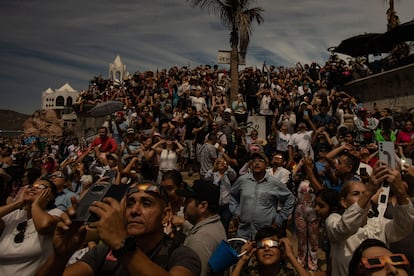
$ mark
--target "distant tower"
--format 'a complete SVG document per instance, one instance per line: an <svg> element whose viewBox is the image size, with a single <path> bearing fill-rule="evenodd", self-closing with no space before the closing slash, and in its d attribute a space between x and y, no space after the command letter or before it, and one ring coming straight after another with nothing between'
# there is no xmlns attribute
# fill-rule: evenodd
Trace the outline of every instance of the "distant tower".
<svg viewBox="0 0 414 276"><path fill-rule="evenodd" d="M127 76L126 65L124 65L118 53L113 63L109 64L109 77L113 82L118 83L122 83L125 76Z"/></svg>

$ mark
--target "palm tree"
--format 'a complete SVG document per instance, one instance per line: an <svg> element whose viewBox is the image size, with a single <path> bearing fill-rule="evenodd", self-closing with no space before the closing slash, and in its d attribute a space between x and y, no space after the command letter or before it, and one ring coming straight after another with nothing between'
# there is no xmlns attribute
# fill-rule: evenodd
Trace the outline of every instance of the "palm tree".
<svg viewBox="0 0 414 276"><path fill-rule="evenodd" d="M384 1L389 2L389 8L387 11L387 31L388 31L399 25L399 20L394 7L394 0L386 0Z"/></svg>
<svg viewBox="0 0 414 276"><path fill-rule="evenodd" d="M252 31L252 25L255 20L259 25L263 22L263 18L262 14L264 10L260 7L248 8L254 0L186 0L191 2L194 7L198 6L203 10L207 10L218 15L222 24L230 30L230 36L231 56L230 60L231 86L231 101L235 100L236 96L239 92L238 67L239 63L238 56L238 51L243 58L245 58Z"/></svg>

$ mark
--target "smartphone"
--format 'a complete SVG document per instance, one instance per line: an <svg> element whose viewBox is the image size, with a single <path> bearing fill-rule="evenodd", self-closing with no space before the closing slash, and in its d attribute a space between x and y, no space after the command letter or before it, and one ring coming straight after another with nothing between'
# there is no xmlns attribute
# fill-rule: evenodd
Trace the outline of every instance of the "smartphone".
<svg viewBox="0 0 414 276"><path fill-rule="evenodd" d="M304 117L305 116L309 116L308 111L306 110L304 111L303 112Z"/></svg>
<svg viewBox="0 0 414 276"><path fill-rule="evenodd" d="M401 167L405 168L408 167L413 166L412 159L410 158L401 158Z"/></svg>
<svg viewBox="0 0 414 276"><path fill-rule="evenodd" d="M92 185L85 195L80 200L76 209L76 216L71 220L79 222L91 222L98 221L99 217L95 214L89 211L89 206L95 201L100 201L106 197L110 197L120 201L127 192L129 185L112 185L108 183L97 183Z"/></svg>
<svg viewBox="0 0 414 276"><path fill-rule="evenodd" d="M379 142L379 149L378 147L380 161L386 164L390 168L395 169L396 167L395 153L394 142L386 141L383 141ZM380 218L384 217L386 209L387 209L390 189L390 184L386 181L384 181L382 185L382 190L379 196L378 202L378 206L377 208L379 213L378 216Z"/></svg>
<svg viewBox="0 0 414 276"><path fill-rule="evenodd" d="M379 142L379 159L389 167L393 169L397 168L396 167L395 154L394 142L386 141L383 141Z"/></svg>

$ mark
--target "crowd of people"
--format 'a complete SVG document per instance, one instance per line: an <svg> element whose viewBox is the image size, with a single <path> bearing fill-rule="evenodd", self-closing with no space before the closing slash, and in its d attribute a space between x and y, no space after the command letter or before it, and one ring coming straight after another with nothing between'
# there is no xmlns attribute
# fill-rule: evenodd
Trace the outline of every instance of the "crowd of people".
<svg viewBox="0 0 414 276"><path fill-rule="evenodd" d="M343 90L343 84L351 79L355 71L341 60L333 56L323 67L315 63L286 68L265 65L261 68L246 68L239 73L240 90L235 100L229 102L230 80L227 72L217 66L177 67L162 71L137 73L120 83L95 77L88 90L80 94L75 106L79 113L103 101L116 100L124 103L124 109L111 114L92 138L77 137L67 130L61 140L47 140L32 136L2 138L0 157L0 275L131 275L214 275L222 273L237 275L383 275L374 273L397 273L408 276L414 256L412 248L403 245L414 241L414 181L414 139L413 118L411 114L398 114L387 108L381 110L367 106ZM222 241L234 236L248 241L240 248L244 253L229 271L213 271L209 261ZM87 222L77 220L78 205L85 199L109 186L126 186L124 197L119 201L110 196L90 202L89 211L94 219ZM378 152L383 142L392 143L395 168L380 160ZM327 268L321 268L320 251L326 254ZM251 125L250 116L257 116L262 123ZM287 231L297 236L296 245L288 238ZM385 188L390 191L382 211Z"/></svg>

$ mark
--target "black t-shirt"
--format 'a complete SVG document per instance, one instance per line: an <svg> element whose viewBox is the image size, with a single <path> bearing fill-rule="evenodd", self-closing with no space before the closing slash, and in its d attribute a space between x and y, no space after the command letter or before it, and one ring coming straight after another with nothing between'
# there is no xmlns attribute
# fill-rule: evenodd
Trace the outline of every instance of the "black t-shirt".
<svg viewBox="0 0 414 276"><path fill-rule="evenodd" d="M185 119L185 124L186 130L184 139L187 140L191 140L195 138L195 135L196 134L192 133L193 129L198 127L200 119L199 118L195 116L192 116Z"/></svg>
<svg viewBox="0 0 414 276"><path fill-rule="evenodd" d="M170 239L164 239L162 242L157 254L150 259L168 271L175 266L182 266L190 270L195 275L199 275L201 272L201 263L197 254L191 249L185 246L180 245L178 246ZM107 245L101 243L88 252L81 260L89 265L93 270L95 275L104 276L120 276L127 275L121 264L111 253L111 251Z"/></svg>

